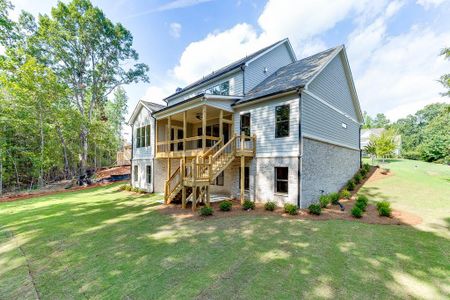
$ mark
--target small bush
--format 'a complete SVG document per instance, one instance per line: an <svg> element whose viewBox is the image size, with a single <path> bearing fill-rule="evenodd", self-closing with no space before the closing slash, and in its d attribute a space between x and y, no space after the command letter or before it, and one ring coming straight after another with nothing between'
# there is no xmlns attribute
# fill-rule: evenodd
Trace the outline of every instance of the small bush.
<svg viewBox="0 0 450 300"><path fill-rule="evenodd" d="M230 201L225 201L221 202L219 207L221 211L230 211L232 207L232 202Z"/></svg>
<svg viewBox="0 0 450 300"><path fill-rule="evenodd" d="M346 189L343 189L340 193L340 197L344 199L350 199L351 197L351 192Z"/></svg>
<svg viewBox="0 0 450 300"><path fill-rule="evenodd" d="M213 215L213 209L211 207L207 206L202 206L204 207L201 207L200 211L200 215L203 216L208 216Z"/></svg>
<svg viewBox="0 0 450 300"><path fill-rule="evenodd" d="M346 189L350 191L353 191L355 188L355 182L353 180L349 180L346 185Z"/></svg>
<svg viewBox="0 0 450 300"><path fill-rule="evenodd" d="M287 202L284 206L284 210L286 214L287 213L291 215L296 215L298 211L298 209L297 205L292 204L288 203Z"/></svg>
<svg viewBox="0 0 450 300"><path fill-rule="evenodd" d="M321 208L323 208L327 207L327 206L331 201L330 197L328 196L330 195L322 195L321 197L320 195L319 201Z"/></svg>
<svg viewBox="0 0 450 300"><path fill-rule="evenodd" d="M134 192L139 193L140 191L140 189L136 187L135 187L131 190Z"/></svg>
<svg viewBox="0 0 450 300"><path fill-rule="evenodd" d="M332 204L337 205L340 198L340 194L335 192L334 193L330 193L329 196L330 200Z"/></svg>
<svg viewBox="0 0 450 300"><path fill-rule="evenodd" d="M363 170L364 168L367 174L369 172L371 168L370 164L366 163L363 164Z"/></svg>
<svg viewBox="0 0 450 300"><path fill-rule="evenodd" d="M351 212L352 216L356 218L361 218L363 213L363 210L359 207L356 205L352 208Z"/></svg>
<svg viewBox="0 0 450 300"><path fill-rule="evenodd" d="M377 209L379 213L380 216L383 216L390 217L392 212L392 208L390 206L390 202L386 201L382 201L377 203Z"/></svg>
<svg viewBox="0 0 450 300"><path fill-rule="evenodd" d="M363 202L358 201L355 203L355 207L357 207L361 209L362 211L366 211L366 209L367 205Z"/></svg>
<svg viewBox="0 0 450 300"><path fill-rule="evenodd" d="M124 191L127 190L127 185L121 185L119 188L120 191Z"/></svg>
<svg viewBox="0 0 450 300"><path fill-rule="evenodd" d="M363 168L361 168L359 172L359 173L363 179L364 178L365 178L367 174L367 171Z"/></svg>
<svg viewBox="0 0 450 300"><path fill-rule="evenodd" d="M255 203L249 200L245 200L243 204L243 206L242 204L244 210L249 210L249 209L253 210L255 207Z"/></svg>
<svg viewBox="0 0 450 300"><path fill-rule="evenodd" d="M312 204L308 207L310 215L311 214L318 215L322 214L321 213L321 206L318 204Z"/></svg>
<svg viewBox="0 0 450 300"><path fill-rule="evenodd" d="M362 176L358 173L354 175L353 179L355 183L355 184L359 184L361 182L362 178Z"/></svg>
<svg viewBox="0 0 450 300"><path fill-rule="evenodd" d="M139 189L139 193L144 194L148 193L147 192L147 191L143 189Z"/></svg>
<svg viewBox="0 0 450 300"><path fill-rule="evenodd" d="M365 204L367 206L369 201L367 197L368 196L362 195L358 195L357 200L355 201L360 202L361 202Z"/></svg>
<svg viewBox="0 0 450 300"><path fill-rule="evenodd" d="M275 202L274 202L268 201L270 202L266 202L264 206L265 210L270 211L274 211L276 207L276 206Z"/></svg>

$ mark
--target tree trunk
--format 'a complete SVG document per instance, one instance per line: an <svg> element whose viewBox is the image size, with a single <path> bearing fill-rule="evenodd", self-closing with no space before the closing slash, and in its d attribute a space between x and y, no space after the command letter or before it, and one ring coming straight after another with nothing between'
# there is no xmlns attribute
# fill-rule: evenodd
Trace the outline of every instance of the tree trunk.
<svg viewBox="0 0 450 300"><path fill-rule="evenodd" d="M0 146L0 197L3 193L3 172L2 155L2 150Z"/></svg>
<svg viewBox="0 0 450 300"><path fill-rule="evenodd" d="M44 138L43 125L43 121L41 105L39 105L40 110L39 115L40 136L41 141L40 144L40 168L39 172L38 185L39 187L43 187L44 183L43 176L43 171L44 151Z"/></svg>
<svg viewBox="0 0 450 300"><path fill-rule="evenodd" d="M57 126L56 127L57 133L61 141L61 143L63 147L64 165L64 179L67 179L69 175L69 163L67 151L67 146L63 135L61 129L59 125Z"/></svg>
<svg viewBox="0 0 450 300"><path fill-rule="evenodd" d="M86 125L83 125L82 128L80 136L81 141L82 149L80 164L80 176L86 175L87 166L88 146L88 130L86 127Z"/></svg>

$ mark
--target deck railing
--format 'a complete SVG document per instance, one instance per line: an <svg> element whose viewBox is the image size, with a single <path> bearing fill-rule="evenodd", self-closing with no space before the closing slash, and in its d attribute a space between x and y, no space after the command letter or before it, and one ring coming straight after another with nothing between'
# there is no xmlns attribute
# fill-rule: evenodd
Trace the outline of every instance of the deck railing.
<svg viewBox="0 0 450 300"><path fill-rule="evenodd" d="M181 151L198 150L203 148L203 136L193 136L195 137L190 137L183 139L176 139L169 141L161 141L157 143L156 149L157 153L164 152L172 152ZM205 148L209 148L215 145L221 140L219 137L209 136L205 136ZM184 144L185 146L186 149L184 149Z"/></svg>

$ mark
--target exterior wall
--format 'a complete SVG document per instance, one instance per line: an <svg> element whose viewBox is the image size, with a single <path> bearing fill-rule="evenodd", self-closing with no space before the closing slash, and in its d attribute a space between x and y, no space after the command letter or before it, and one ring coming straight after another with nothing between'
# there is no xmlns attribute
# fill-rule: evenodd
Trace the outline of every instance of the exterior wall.
<svg viewBox="0 0 450 300"><path fill-rule="evenodd" d="M291 63L294 61L290 54L288 49L286 43L284 43L271 51L265 54L249 64L245 70L244 78L245 82L244 87L246 93L252 89L276 71L281 67ZM267 68L267 72L263 72L265 68Z"/></svg>
<svg viewBox="0 0 450 300"><path fill-rule="evenodd" d="M308 89L312 92L332 105L357 120L357 114L353 102L346 73L342 61L341 55L337 55L325 68L309 85Z"/></svg>
<svg viewBox="0 0 450 300"><path fill-rule="evenodd" d="M234 116L234 124L236 134L240 134L240 115L246 113L250 112L251 116L251 135L256 134L256 157L273 157L298 156L299 150L299 120L300 116L299 109L299 97L295 94L268 101L261 102L261 103L236 109ZM279 138L275 138L275 107L284 104L290 104L290 129L288 137Z"/></svg>
<svg viewBox="0 0 450 300"><path fill-rule="evenodd" d="M147 165L148 165L152 166L152 181L154 181L154 175L156 174L154 169L153 167L153 159L133 159L132 165L131 182L133 187L137 187L138 188L143 189L150 193L154 191L153 186L153 182L149 183L147 183L147 176L146 169ZM136 179L135 175L135 171L136 165L138 168L138 176Z"/></svg>
<svg viewBox="0 0 450 300"><path fill-rule="evenodd" d="M317 203L320 195L329 193L336 192L341 189L352 176L356 173L360 166L360 156L359 151L321 142L306 138L303 138L303 149L301 185L302 195L301 208L305 208L313 203Z"/></svg>
<svg viewBox="0 0 450 300"><path fill-rule="evenodd" d="M306 93L302 93L302 131L303 135L308 135L323 139L332 142L359 149L359 124L328 106L317 99ZM342 126L343 122L347 125L347 129Z"/></svg>
<svg viewBox="0 0 450 300"><path fill-rule="evenodd" d="M229 81L230 83L229 90L230 88L229 94L233 96L239 96L243 95L243 72L239 69L231 74L213 81L207 82L197 87L196 88L185 93L168 101L168 106L176 104L182 101L190 98L201 93L210 88L225 81Z"/></svg>
<svg viewBox="0 0 450 300"><path fill-rule="evenodd" d="M232 190L232 185L234 181L233 172L232 168L228 167L228 168L224 170L224 185L222 186L214 185L210 185L210 189L211 193L224 195L231 196Z"/></svg>
<svg viewBox="0 0 450 300"><path fill-rule="evenodd" d="M167 173L167 160L165 159L154 159L154 175L153 179L154 185L154 192L157 193L164 193L164 187L166 179Z"/></svg>
<svg viewBox="0 0 450 300"><path fill-rule="evenodd" d="M132 143L133 147L133 159L152 159L154 155L155 135L154 136L155 128L155 120L151 117L151 113L146 109L142 108L135 120L132 126L133 134L133 139ZM151 128L151 135L150 146L144 147L136 148L137 134L137 128L145 126L150 124Z"/></svg>

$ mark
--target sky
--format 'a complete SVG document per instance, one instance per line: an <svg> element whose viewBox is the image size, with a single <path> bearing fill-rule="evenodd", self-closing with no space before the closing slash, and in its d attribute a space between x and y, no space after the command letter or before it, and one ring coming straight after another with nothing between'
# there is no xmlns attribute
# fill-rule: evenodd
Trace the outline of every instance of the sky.
<svg viewBox="0 0 450 300"><path fill-rule="evenodd" d="M440 75L450 72L450 62L439 56L441 48L450 47L450 0L332 0L266 0L168 0L164 1L148 0L91 0L114 22L121 22L133 35L135 48L140 55L139 59L149 66L150 83L129 84L125 89L129 97L128 110L130 115L139 99L162 103L163 98L173 93L177 87L182 87L227 64L274 42L288 37L299 59L341 44L345 45L362 109L372 115L383 112L393 121L412 113L430 103L450 101L439 94L445 91L438 81ZM48 0L12 0L15 7L12 17L16 19L23 8L36 16L49 13L58 1Z"/></svg>

